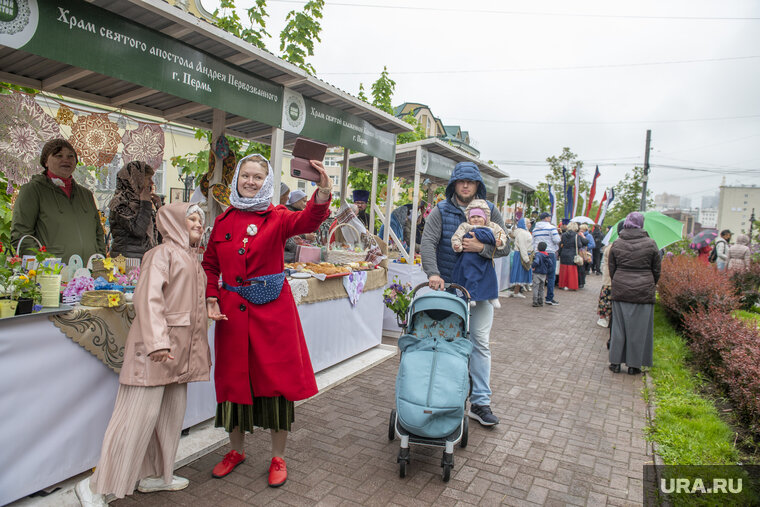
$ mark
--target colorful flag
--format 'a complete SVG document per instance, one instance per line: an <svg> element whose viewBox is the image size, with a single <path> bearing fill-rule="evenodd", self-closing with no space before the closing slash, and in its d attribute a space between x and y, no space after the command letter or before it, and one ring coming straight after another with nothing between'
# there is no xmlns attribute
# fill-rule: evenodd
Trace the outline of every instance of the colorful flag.
<svg viewBox="0 0 760 507"><path fill-rule="evenodd" d="M550 184L548 187L549 198L550 200L550 206L551 222L552 224L556 224L556 207L555 196L552 190L552 186Z"/></svg>
<svg viewBox="0 0 760 507"><path fill-rule="evenodd" d="M577 207L580 187L579 182L579 175L580 171L576 167L572 173L574 180L574 191L573 198L572 217L577 216Z"/></svg>
<svg viewBox="0 0 760 507"><path fill-rule="evenodd" d="M593 180L592 185L589 192L589 197L585 214L585 216L589 216L593 203L595 195L596 186L597 180L600 175L599 169L597 164Z"/></svg>
<svg viewBox="0 0 760 507"><path fill-rule="evenodd" d="M610 204L614 199L614 188L610 188L612 189L609 189L608 197L604 204L604 209L600 218L600 220L599 225L603 222Z"/></svg>
<svg viewBox="0 0 760 507"><path fill-rule="evenodd" d="M564 210L565 214L565 219L567 219L569 210L568 204L567 193L567 180L566 169L563 165L562 169L563 177L563 193L562 195L565 202Z"/></svg>
<svg viewBox="0 0 760 507"><path fill-rule="evenodd" d="M594 220L595 224L600 224L599 219L602 209L606 202L607 198L607 191L605 188L605 191L600 201L596 216Z"/></svg>

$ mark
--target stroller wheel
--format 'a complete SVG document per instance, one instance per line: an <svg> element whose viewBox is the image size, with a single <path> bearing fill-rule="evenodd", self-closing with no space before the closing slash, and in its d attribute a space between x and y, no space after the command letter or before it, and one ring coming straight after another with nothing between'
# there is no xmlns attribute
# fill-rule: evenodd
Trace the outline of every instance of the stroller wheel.
<svg viewBox="0 0 760 507"><path fill-rule="evenodd" d="M466 448L468 441L469 419L469 418L466 414L464 418L463 417L463 421L462 436L460 442L460 447L462 448Z"/></svg>
<svg viewBox="0 0 760 507"><path fill-rule="evenodd" d="M396 410L392 408L390 415L389 425L388 432L388 438L390 442L395 439L396 412Z"/></svg>
<svg viewBox="0 0 760 507"><path fill-rule="evenodd" d="M451 465L446 464L444 465L443 466L443 471L442 478L443 482L448 482L450 478L451 469Z"/></svg>
<svg viewBox="0 0 760 507"><path fill-rule="evenodd" d="M407 464L405 461L401 461L400 463L399 461L399 474L400 478L404 478L406 475L406 468Z"/></svg>

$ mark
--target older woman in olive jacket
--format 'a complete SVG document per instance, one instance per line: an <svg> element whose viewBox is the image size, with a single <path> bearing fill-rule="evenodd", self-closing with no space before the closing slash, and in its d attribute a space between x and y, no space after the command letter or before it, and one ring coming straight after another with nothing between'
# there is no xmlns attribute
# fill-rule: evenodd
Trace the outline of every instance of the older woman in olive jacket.
<svg viewBox="0 0 760 507"><path fill-rule="evenodd" d="M620 371L620 364L626 362L629 374L639 374L642 366L651 366L653 357L653 322L656 285L660 276L661 258L656 244L643 229L644 219L642 213L632 212L626 218L618 239L614 242L609 252L609 272L611 280L612 318L611 338L609 354L611 370L616 373Z"/></svg>

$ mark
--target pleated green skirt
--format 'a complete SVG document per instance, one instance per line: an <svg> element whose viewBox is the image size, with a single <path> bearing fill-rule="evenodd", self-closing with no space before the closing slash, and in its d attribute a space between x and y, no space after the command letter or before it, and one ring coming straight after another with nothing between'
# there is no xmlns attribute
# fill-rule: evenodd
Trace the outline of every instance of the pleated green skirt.
<svg viewBox="0 0 760 507"><path fill-rule="evenodd" d="M291 425L294 421L294 402L286 399L282 396L276 397L253 397L253 405L248 405L225 401L217 405L215 421L215 427L222 427L229 433L237 426L241 431L251 433L255 427L269 429L291 431Z"/></svg>

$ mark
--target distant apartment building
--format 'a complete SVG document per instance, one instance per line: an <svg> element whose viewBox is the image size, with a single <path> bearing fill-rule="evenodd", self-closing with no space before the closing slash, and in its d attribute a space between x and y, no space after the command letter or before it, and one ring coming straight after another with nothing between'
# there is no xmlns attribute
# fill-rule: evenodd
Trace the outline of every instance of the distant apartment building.
<svg viewBox="0 0 760 507"><path fill-rule="evenodd" d="M698 231L697 223L694 216L690 213L679 210L671 210L669 211L663 211L663 215L664 214L679 221L684 225L683 234L684 236L697 233Z"/></svg>
<svg viewBox="0 0 760 507"><path fill-rule="evenodd" d="M681 197L678 195L664 193L661 194L655 194L655 200L654 205L657 210L677 209L681 209Z"/></svg>
<svg viewBox="0 0 760 507"><path fill-rule="evenodd" d="M753 209L760 215L760 187L752 186L721 186L718 213L717 225L719 230L727 229L731 230L734 234L741 233L748 233L750 226L750 218Z"/></svg>
<svg viewBox="0 0 760 507"><path fill-rule="evenodd" d="M717 209L719 206L720 198L720 194L716 192L716 194L708 196L702 196L701 201L701 208L706 209Z"/></svg>
<svg viewBox="0 0 760 507"><path fill-rule="evenodd" d="M394 108L394 116L402 118L410 114L415 118L427 137L437 137L450 144L476 157L480 157L480 152L472 144L468 131L462 130L460 126L456 125L444 125L439 118L434 116L429 106L419 103L412 103L406 102Z"/></svg>
<svg viewBox="0 0 760 507"><path fill-rule="evenodd" d="M715 208L703 208L699 210L698 221L704 229L711 229L717 227L718 219L718 211L717 207Z"/></svg>
<svg viewBox="0 0 760 507"><path fill-rule="evenodd" d="M685 210L691 209L692 205L692 199L688 197L682 196L681 195L679 205L680 209Z"/></svg>

